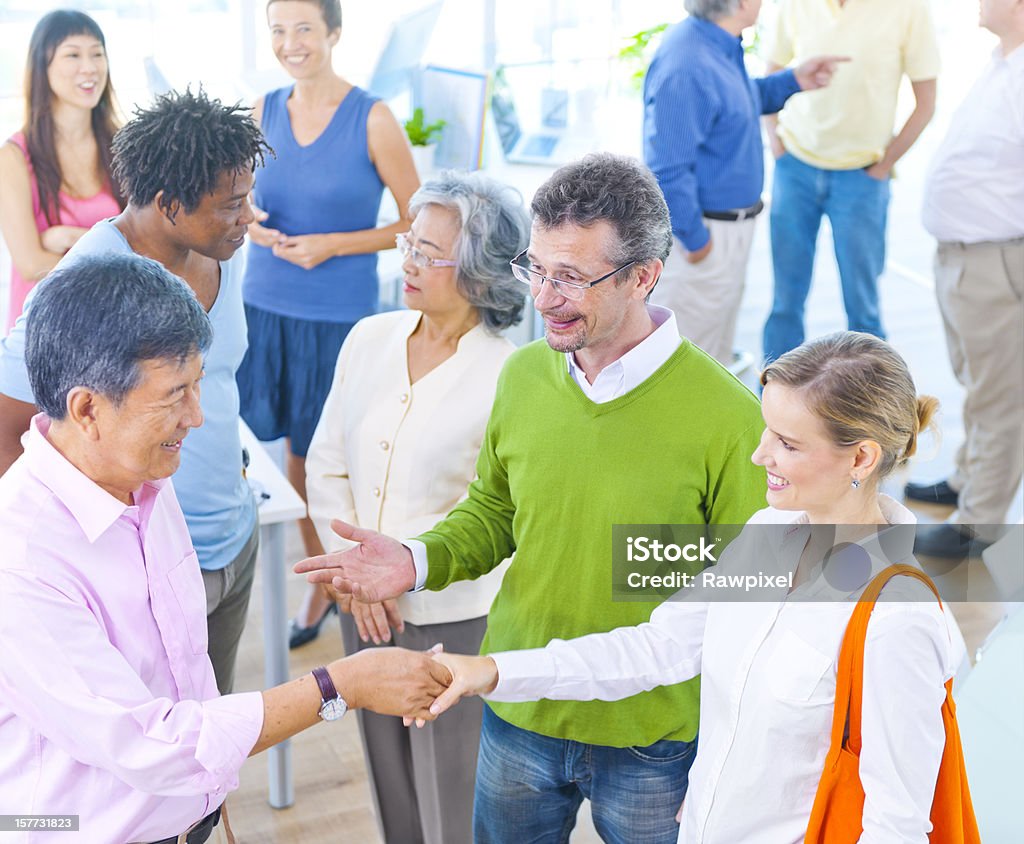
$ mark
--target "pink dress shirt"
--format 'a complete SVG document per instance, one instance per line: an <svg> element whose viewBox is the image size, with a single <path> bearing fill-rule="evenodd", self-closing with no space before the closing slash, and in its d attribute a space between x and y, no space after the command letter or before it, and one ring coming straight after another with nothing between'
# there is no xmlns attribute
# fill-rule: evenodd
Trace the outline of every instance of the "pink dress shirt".
<svg viewBox="0 0 1024 844"><path fill-rule="evenodd" d="M70 196L61 191L59 195L58 219L53 225L65 225L89 229L98 221L118 215L121 209L109 188L105 187L98 193L88 198L78 198ZM12 262L10 282L10 302L7 320L6 331L10 330L17 318L22 312L27 295L37 281L23 279ZM33 205L33 216L40 235L50 227L40 203L36 176L28 154L24 134L19 132L8 140L21 150L25 158L29 173Z"/></svg>
<svg viewBox="0 0 1024 844"><path fill-rule="evenodd" d="M46 438L51 420L39 414L24 439L25 453L0 480L0 737L0 814L79 814L81 827L75 842L148 842L179 834L222 803L227 793L237 787L239 770L262 731L263 705L259 692L219 697L208 655L204 587L189 535L170 480L145 483L135 494L133 507L116 500L69 463ZM66 841L66 833L27 832L13 842Z"/></svg>

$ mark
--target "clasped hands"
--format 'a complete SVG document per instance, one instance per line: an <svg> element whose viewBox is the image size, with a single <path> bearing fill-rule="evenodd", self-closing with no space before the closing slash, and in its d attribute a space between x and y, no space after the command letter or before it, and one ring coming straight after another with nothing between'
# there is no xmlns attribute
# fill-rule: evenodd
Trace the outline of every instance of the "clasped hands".
<svg viewBox="0 0 1024 844"><path fill-rule="evenodd" d="M410 550L395 539L335 519L330 526L339 537L359 544L347 550L304 559L295 565L294 570L307 575L309 582L324 585L339 603L341 609L352 613L363 640L389 641L391 627L401 632L404 626L394 599L413 588L416 582L415 567ZM439 644L427 652L434 663L439 663L446 671L436 672L437 665L429 666L433 701L426 704L420 696L415 710L399 711L400 707L381 700L367 707L386 714L403 714L406 726L414 722L419 726L445 712L463 697L487 693L495 688L498 677L497 666L491 657L462 655L445 653ZM399 648L382 651L361 651L358 657L397 651L403 653Z"/></svg>
<svg viewBox="0 0 1024 844"><path fill-rule="evenodd" d="M268 213L252 204L256 220L248 226L248 233L253 243L270 248L275 256L308 270L337 255L335 236L331 234L312 234L289 236L278 230L261 225L268 217Z"/></svg>

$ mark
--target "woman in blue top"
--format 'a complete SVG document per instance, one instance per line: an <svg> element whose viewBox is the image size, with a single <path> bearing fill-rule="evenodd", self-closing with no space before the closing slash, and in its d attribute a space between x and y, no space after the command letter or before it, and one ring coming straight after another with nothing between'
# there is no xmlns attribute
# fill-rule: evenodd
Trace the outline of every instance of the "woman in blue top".
<svg viewBox="0 0 1024 844"><path fill-rule="evenodd" d="M306 452L332 381L334 367L343 340L354 323L375 311L378 298L376 251L395 247L395 234L409 230L408 203L419 183L404 133L388 107L340 77L332 68L331 53L341 34L340 0L269 0L267 14L274 53L295 84L268 93L254 105L255 116L275 153L257 173L254 197L259 222L253 224L243 292L248 323L249 350L238 373L242 415L261 441L288 437L288 478L304 496ZM402 217L391 226L377 228L377 217L384 186L392 192ZM307 554L323 553L312 524L306 519L299 522ZM307 627L320 616L316 612L312 617L297 621Z"/></svg>

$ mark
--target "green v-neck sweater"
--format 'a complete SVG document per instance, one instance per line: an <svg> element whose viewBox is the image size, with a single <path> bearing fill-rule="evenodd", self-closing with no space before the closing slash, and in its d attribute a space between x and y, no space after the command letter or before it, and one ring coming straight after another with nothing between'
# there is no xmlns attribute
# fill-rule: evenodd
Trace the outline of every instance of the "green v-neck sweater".
<svg viewBox="0 0 1024 844"><path fill-rule="evenodd" d="M566 639L648 621L657 602L612 602L612 524L744 524L764 503L766 472L749 461L763 429L756 397L716 362L686 340L651 377L619 398L598 405L587 398L568 372L565 358L541 340L515 351L503 368L469 496L432 530L417 538L426 544L428 565L427 589L439 590L456 580L475 579L515 553L489 614L482 653L544 646L553 638ZM497 715L516 726L552 737L614 747L645 746L662 739L693 740L698 728L700 678L646 692L618 701L489 703Z"/></svg>

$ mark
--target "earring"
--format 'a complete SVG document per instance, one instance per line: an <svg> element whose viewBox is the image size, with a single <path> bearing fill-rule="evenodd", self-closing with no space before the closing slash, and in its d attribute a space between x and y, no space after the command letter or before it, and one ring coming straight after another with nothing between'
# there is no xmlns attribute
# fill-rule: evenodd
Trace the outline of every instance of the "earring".
<svg viewBox="0 0 1024 844"><path fill-rule="evenodd" d="M859 478L854 477L851 482L851 487L854 489L859 489L861 485L861 482Z"/></svg>

